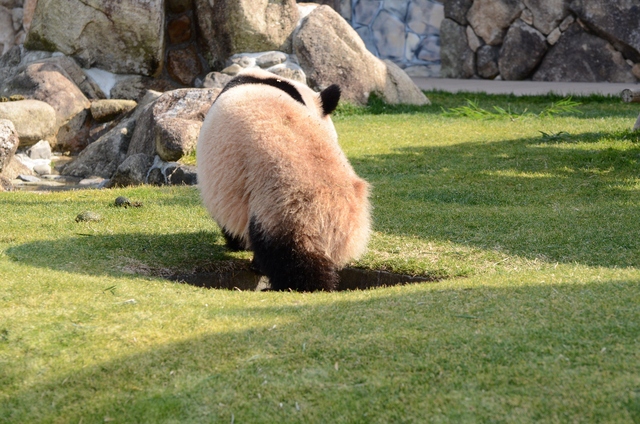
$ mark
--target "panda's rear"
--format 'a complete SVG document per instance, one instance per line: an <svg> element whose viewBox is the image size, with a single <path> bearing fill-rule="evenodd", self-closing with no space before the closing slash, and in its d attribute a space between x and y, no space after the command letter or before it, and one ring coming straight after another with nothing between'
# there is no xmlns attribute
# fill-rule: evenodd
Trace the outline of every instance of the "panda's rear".
<svg viewBox="0 0 640 424"><path fill-rule="evenodd" d="M203 124L197 146L198 178L204 204L223 231L229 248L253 250L254 254L253 266L269 278L273 290L333 290L338 282L336 270L364 253L370 232L370 208L368 200L368 184L357 176L337 143L337 136L329 115L337 105L340 94L338 86L332 86L318 94L302 84L281 78L262 70L256 69L240 75L230 82L212 106Z"/></svg>

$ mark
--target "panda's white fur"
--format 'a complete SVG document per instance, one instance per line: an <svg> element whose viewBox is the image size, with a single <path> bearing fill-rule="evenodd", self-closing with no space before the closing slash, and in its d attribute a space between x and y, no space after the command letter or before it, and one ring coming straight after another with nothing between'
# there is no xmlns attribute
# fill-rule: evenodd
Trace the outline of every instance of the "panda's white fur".
<svg viewBox="0 0 640 424"><path fill-rule="evenodd" d="M242 73L225 88L210 109L202 126L197 147L197 166L198 182L204 205L223 231L229 248L254 250L253 267L269 278L273 290L333 290L338 282L337 270L364 252L370 235L369 185L357 176L338 144L337 135L329 114L334 110L340 96L340 89L333 85L321 93L316 93L307 86L258 69L251 69Z"/></svg>

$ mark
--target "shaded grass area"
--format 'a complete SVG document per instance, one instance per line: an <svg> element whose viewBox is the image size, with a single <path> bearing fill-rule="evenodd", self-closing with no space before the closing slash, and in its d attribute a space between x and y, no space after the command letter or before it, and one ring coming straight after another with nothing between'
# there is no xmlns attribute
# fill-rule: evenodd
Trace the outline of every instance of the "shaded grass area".
<svg viewBox="0 0 640 424"><path fill-rule="evenodd" d="M427 93L434 105L417 108L387 106L374 100L368 109L341 106L335 120L341 143L358 173L372 183L374 231L368 253L353 266L444 278L441 282L337 293L260 293L202 289L157 278L175 270L221 269L249 259L251 254L226 252L220 232L201 205L196 189L188 187L152 187L59 193L0 193L0 422L635 422L640 421L640 250L640 139L630 129L638 109L604 97L579 98L579 113L489 120L447 116L442 112L475 101L480 107L539 113L559 97L476 96ZM112 203L119 194L144 203L141 208L116 208ZM84 209L100 213L102 221L77 223L74 217Z"/></svg>

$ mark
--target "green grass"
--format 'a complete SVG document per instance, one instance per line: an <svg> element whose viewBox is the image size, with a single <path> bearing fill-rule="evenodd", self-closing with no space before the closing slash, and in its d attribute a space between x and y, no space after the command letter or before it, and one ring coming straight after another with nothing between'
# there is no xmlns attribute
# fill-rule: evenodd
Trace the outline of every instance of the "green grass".
<svg viewBox="0 0 640 424"><path fill-rule="evenodd" d="M374 99L368 109L341 105L334 120L342 145L358 173L373 184L374 232L368 253L352 266L439 277L439 282L340 293L261 293L202 289L161 279L172 272L221 268L250 259L250 254L226 252L220 232L200 205L197 190L188 187L127 189L54 193L0 193L0 423L45 422L319 422L640 422L640 136L629 131L639 110L616 99L595 96L576 99L576 109L542 113L562 98L471 95L428 92L433 105L424 107L388 106ZM498 116L481 117L447 113L470 104ZM144 203L142 208L116 208L112 203L119 194ZM76 214L89 209L103 216L100 222L75 222Z"/></svg>

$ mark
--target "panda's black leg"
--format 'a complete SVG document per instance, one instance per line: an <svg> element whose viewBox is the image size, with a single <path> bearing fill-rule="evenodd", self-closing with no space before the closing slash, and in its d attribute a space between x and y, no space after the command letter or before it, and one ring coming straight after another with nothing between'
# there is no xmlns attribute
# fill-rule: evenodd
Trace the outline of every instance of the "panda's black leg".
<svg viewBox="0 0 640 424"><path fill-rule="evenodd" d="M252 264L258 271L268 277L272 290L285 291L283 290L312 291L321 290L330 291L336 288L338 281L338 275L334 267L329 260L320 255L302 251L295 243L293 235L289 232L279 237L274 237L264 232L260 224L253 217L250 222L249 234L254 257Z"/></svg>
<svg viewBox="0 0 640 424"><path fill-rule="evenodd" d="M232 251L242 251L247 250L243 241L241 238L230 233L224 228L221 228L222 233L226 243L227 248Z"/></svg>

